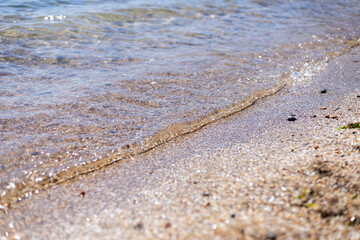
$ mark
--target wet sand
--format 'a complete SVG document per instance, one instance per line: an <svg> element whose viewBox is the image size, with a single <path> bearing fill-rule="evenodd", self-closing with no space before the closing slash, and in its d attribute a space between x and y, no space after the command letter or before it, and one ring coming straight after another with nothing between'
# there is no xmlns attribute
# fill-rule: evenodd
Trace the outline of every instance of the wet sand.
<svg viewBox="0 0 360 240"><path fill-rule="evenodd" d="M287 87L274 96L260 100L242 112L205 127L199 131L176 139L140 156L115 164L96 172L78 177L70 181L42 190L26 199L14 204L0 213L0 239L200 239L360 239L360 134L360 129L337 129L342 126L360 121L360 48L354 48L349 53L329 61L327 69L309 82ZM287 121L293 114L297 121ZM325 88L327 93L321 93Z"/></svg>

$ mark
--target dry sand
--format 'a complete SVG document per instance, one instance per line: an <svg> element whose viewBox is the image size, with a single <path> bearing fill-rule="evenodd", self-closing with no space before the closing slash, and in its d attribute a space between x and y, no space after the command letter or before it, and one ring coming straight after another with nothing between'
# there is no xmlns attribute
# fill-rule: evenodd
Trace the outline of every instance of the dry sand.
<svg viewBox="0 0 360 240"><path fill-rule="evenodd" d="M275 96L260 100L254 105L238 114L208 126L200 131L177 139L138 157L127 160L96 172L50 188L44 189L0 213L0 239L293 239L360 239L360 169L360 129L336 129L341 126L360 121L360 49L356 48L344 55L330 61L326 70L312 80L295 86L289 86ZM286 120L291 114L295 115L296 121ZM326 93L319 92L326 88Z"/></svg>

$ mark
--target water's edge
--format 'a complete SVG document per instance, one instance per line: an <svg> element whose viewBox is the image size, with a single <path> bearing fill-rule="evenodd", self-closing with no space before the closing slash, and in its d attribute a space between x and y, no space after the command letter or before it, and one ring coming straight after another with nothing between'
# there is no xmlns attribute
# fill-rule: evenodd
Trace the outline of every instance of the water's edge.
<svg viewBox="0 0 360 240"><path fill-rule="evenodd" d="M87 162L83 164L73 165L63 170L47 176L39 175L24 176L15 182L8 182L6 189L0 196L0 208L4 209L19 201L32 195L36 190L45 189L51 186L69 181L81 175L85 175L119 162L145 153L174 139L188 134L196 132L209 125L217 121L241 112L253 105L260 99L273 96L286 87L297 83L301 84L306 81L310 81L312 77L318 74L325 69L329 59L335 58L346 53L351 49L360 45L359 37L348 41L344 48L338 51L326 53L322 60L311 62L310 67L308 62L302 66L308 70L298 69L295 77L293 72L284 73L279 84L270 88L254 92L243 101L235 103L225 108L220 109L197 120L187 123L176 123L171 125L151 136L139 143L134 143L126 146L118 150L113 150L112 153L91 162ZM311 73L309 76L309 68Z"/></svg>

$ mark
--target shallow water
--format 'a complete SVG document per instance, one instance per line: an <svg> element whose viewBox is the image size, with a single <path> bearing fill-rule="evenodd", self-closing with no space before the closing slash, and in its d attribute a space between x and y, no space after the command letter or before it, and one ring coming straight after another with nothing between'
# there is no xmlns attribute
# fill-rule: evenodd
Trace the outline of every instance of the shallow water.
<svg viewBox="0 0 360 240"><path fill-rule="evenodd" d="M148 2L140 0L124 1L16 1L2 0L0 4L0 181L1 204L5 205L14 198L20 198L35 189L53 182L60 182L122 159L148 150L178 135L197 130L217 119L238 111L260 97L272 94L284 85L301 83L323 69L328 58L358 43L360 26L360 5L358 1L335 0L331 1L249 1L202 0L194 2L189 0Z"/></svg>

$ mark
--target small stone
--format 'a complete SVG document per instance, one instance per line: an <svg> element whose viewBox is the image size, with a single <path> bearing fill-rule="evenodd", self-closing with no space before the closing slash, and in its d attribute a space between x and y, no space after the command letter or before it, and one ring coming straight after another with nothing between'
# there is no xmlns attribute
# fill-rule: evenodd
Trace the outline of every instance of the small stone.
<svg viewBox="0 0 360 240"><path fill-rule="evenodd" d="M316 115L312 115L311 118L316 118L318 116Z"/></svg>
<svg viewBox="0 0 360 240"><path fill-rule="evenodd" d="M276 240L276 236L277 237L275 232L271 231L270 230L267 234L267 235L266 239L269 240Z"/></svg>
<svg viewBox="0 0 360 240"><path fill-rule="evenodd" d="M81 197L84 198L86 194L85 191L82 191L80 194Z"/></svg>
<svg viewBox="0 0 360 240"><path fill-rule="evenodd" d="M327 109L327 107L323 106L325 107L322 107L319 109L323 110Z"/></svg>
<svg viewBox="0 0 360 240"><path fill-rule="evenodd" d="M137 223L134 227L135 230L139 230L143 229L143 224L141 223Z"/></svg>
<svg viewBox="0 0 360 240"><path fill-rule="evenodd" d="M319 147L319 145L314 145L314 148L317 150Z"/></svg>
<svg viewBox="0 0 360 240"><path fill-rule="evenodd" d="M208 192L206 192L202 194L202 196L207 197L211 196L210 195L210 193Z"/></svg>
<svg viewBox="0 0 360 240"><path fill-rule="evenodd" d="M231 214L231 218L236 218L236 214Z"/></svg>
<svg viewBox="0 0 360 240"><path fill-rule="evenodd" d="M325 115L325 118L330 118L330 115Z"/></svg>
<svg viewBox="0 0 360 240"><path fill-rule="evenodd" d="M337 119L339 117L336 115L331 117L333 119Z"/></svg>
<svg viewBox="0 0 360 240"><path fill-rule="evenodd" d="M323 94L327 93L327 89L323 89L319 92L322 94Z"/></svg>
<svg viewBox="0 0 360 240"><path fill-rule="evenodd" d="M293 116L291 116L286 119L289 121L296 121L297 119Z"/></svg>
<svg viewBox="0 0 360 240"><path fill-rule="evenodd" d="M165 224L165 228L167 229L171 227L173 225L169 222Z"/></svg>

